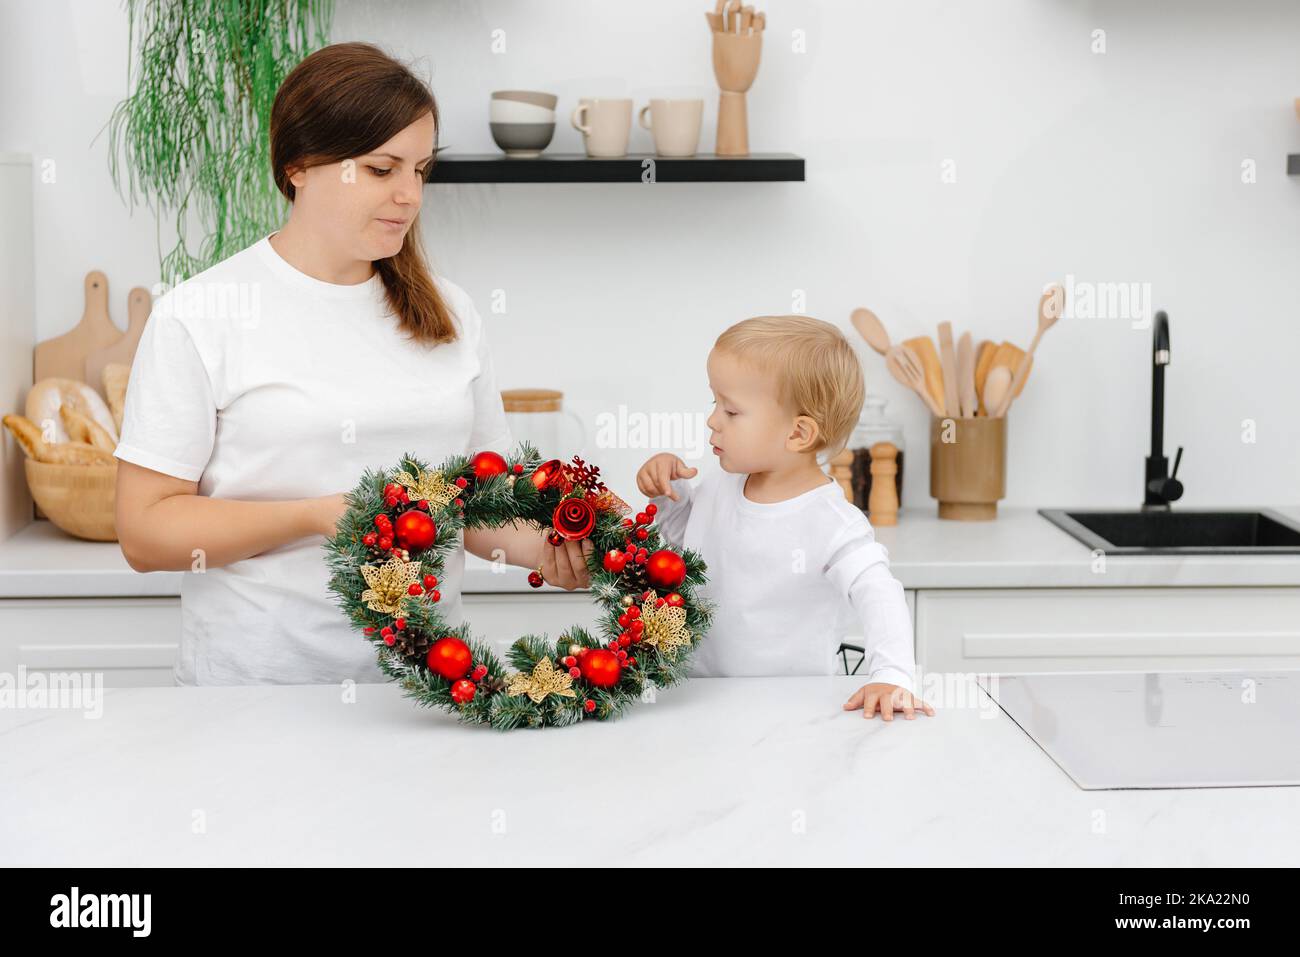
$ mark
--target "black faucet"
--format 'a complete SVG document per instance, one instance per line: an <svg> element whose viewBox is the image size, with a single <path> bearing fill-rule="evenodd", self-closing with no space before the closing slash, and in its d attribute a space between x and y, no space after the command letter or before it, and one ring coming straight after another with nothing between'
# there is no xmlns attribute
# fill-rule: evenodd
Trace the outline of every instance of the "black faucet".
<svg viewBox="0 0 1300 957"><path fill-rule="evenodd" d="M1164 370L1170 361L1170 340L1167 314L1161 310L1155 314L1153 337L1152 404L1151 423L1151 453L1146 459L1146 477L1143 510L1169 510L1170 503L1182 497L1183 485L1176 478L1184 447L1179 446L1175 459L1172 473L1168 473L1168 461L1163 452Z"/></svg>

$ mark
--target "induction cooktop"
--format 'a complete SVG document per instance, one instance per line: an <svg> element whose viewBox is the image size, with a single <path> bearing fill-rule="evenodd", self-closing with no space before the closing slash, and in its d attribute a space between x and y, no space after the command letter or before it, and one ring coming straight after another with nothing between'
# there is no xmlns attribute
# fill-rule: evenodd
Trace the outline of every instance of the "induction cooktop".
<svg viewBox="0 0 1300 957"><path fill-rule="evenodd" d="M1199 787L1300 786L1300 671L1277 670L1210 672L1089 673L981 676L979 683L1001 708L1083 790Z"/></svg>

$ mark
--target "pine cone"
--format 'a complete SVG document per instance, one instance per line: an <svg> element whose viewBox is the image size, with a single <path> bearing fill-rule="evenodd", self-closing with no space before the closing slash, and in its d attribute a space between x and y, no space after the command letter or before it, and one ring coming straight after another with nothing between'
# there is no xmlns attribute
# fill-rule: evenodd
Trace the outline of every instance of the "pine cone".
<svg viewBox="0 0 1300 957"><path fill-rule="evenodd" d="M620 584L621 591L631 591L638 594L648 589L650 585L646 565L633 562L629 562L625 565Z"/></svg>
<svg viewBox="0 0 1300 957"><path fill-rule="evenodd" d="M432 638L421 631L409 628L396 632L394 647L404 657L420 661L424 660L432 644Z"/></svg>
<svg viewBox="0 0 1300 957"><path fill-rule="evenodd" d="M484 676L477 684L479 692L486 695L496 693L504 690L507 683L505 679L499 676L494 676L489 674Z"/></svg>

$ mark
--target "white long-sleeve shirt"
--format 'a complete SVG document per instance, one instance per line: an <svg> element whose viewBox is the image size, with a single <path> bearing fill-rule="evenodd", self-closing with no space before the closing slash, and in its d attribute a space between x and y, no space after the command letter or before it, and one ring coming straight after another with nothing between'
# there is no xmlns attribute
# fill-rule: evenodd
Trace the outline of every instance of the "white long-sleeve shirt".
<svg viewBox="0 0 1300 957"><path fill-rule="evenodd" d="M847 501L840 486L828 477L826 484L782 502L761 504L744 497L745 474L716 472L691 485L685 478L673 481L676 502L664 495L653 499L659 531L671 544L696 550L706 562L708 582L699 592L716 605L710 632L693 654L692 676L740 676L833 674L845 613L850 610L865 639L868 681L895 684L915 693L913 630L902 586L889 570L888 555L863 513Z"/></svg>

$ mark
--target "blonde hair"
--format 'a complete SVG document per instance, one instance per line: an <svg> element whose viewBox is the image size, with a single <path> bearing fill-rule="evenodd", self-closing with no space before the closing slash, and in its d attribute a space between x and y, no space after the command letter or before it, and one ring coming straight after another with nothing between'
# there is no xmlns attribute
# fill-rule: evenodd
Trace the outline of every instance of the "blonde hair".
<svg viewBox="0 0 1300 957"><path fill-rule="evenodd" d="M810 417L819 427L819 443L813 451L829 450L829 457L838 454L846 445L863 406L865 386L860 363L853 349L839 328L828 322L800 315L754 317L740 322L725 330L717 339L714 347L773 375L776 381L778 402L799 414Z"/></svg>

